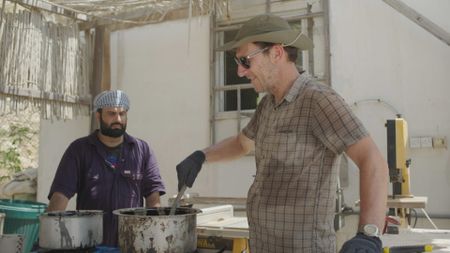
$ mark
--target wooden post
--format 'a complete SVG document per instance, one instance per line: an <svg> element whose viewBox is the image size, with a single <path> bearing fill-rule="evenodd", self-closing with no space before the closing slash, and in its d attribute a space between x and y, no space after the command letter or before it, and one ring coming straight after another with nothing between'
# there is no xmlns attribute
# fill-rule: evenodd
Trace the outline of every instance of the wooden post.
<svg viewBox="0 0 450 253"><path fill-rule="evenodd" d="M102 91L111 89L110 64L110 31L105 27L95 27L94 57L93 76L93 81L90 88L93 98ZM95 112L91 116L91 131L94 131L96 129L96 125Z"/></svg>

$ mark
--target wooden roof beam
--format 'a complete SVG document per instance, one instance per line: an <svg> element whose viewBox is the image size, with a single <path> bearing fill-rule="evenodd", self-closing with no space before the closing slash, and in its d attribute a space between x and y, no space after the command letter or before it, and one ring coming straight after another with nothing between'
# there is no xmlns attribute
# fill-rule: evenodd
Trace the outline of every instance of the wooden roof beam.
<svg viewBox="0 0 450 253"><path fill-rule="evenodd" d="M89 17L85 14L70 10L66 8L55 5L45 1L37 0L8 0L8 1L19 4L26 7L36 8L53 13L61 15L81 21L85 21L83 22L89 21Z"/></svg>
<svg viewBox="0 0 450 253"><path fill-rule="evenodd" d="M165 13L161 15L159 20L153 19L146 19L149 15L149 10L145 8L138 8L138 9L126 11L121 12L111 17L106 16L102 17L96 17L87 22L80 23L79 28L81 30L86 30L100 26L108 26L111 32L112 31L124 29L151 24L154 23L159 23L165 21L189 17L188 8L180 8L169 10ZM196 16L200 14L198 10L193 10L192 16ZM155 13L150 16L159 14Z"/></svg>

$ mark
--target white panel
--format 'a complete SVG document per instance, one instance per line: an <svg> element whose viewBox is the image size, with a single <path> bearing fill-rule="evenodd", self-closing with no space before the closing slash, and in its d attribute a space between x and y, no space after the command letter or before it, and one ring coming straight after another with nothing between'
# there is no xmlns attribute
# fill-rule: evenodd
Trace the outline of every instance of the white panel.
<svg viewBox="0 0 450 253"><path fill-rule="evenodd" d="M85 116L83 117L79 117L72 120L64 121L59 121L41 120L39 141L40 145L39 150L39 165L38 176L37 201L45 203L48 203L47 195L48 195L50 188L52 182L61 158L66 149L73 140L83 137L89 134L90 124L90 117ZM70 200L67 210L75 210L75 196Z"/></svg>
<svg viewBox="0 0 450 253"><path fill-rule="evenodd" d="M164 202L177 191L177 179L175 167L183 159L197 149L201 149L209 144L209 17L201 17L190 20L180 20L145 26L112 33L111 57L112 63L111 69L113 84L123 89L129 94L131 101L131 107L129 113L128 132L148 142L155 152L160 166L162 176L167 188L167 195L163 198ZM203 168L193 188L187 191L198 192L202 195L207 195L215 194L216 190L214 175L215 171Z"/></svg>
<svg viewBox="0 0 450 253"><path fill-rule="evenodd" d="M395 118L395 110L403 114L408 122L410 136L450 136L450 115L447 111L450 106L450 101L446 94L450 94L450 70L450 48L423 29L404 17L382 1L330 0L330 22L332 73L332 84L348 103L361 102L352 107L371 133L382 153L386 155L386 139L385 120ZM130 133L149 142L155 151L169 195L176 193L176 164L193 151L209 145L209 17L201 17L190 20L179 20L114 32L111 41L111 68L113 87L123 88L131 96L131 108L128 128ZM429 197L427 211L433 215L449 215L450 203L443 193L450 192L450 157L448 149L412 149L408 155L412 158L411 175L411 188L413 195ZM38 201L47 202L46 197L58 163L67 145L75 139L88 134L89 118L63 122L42 121L40 139L40 168L38 182ZM237 161L205 165L191 192L198 192L203 196L245 196L255 170L254 157L250 156ZM403 1L450 32L450 2L446 0L436 0L430 5L428 1L412 0ZM350 186L344 190L346 203L351 205L358 197L358 170L349 162ZM218 126L220 139L236 133L236 123L223 121ZM248 13L243 5L252 1L241 1L232 7ZM382 103L361 103L373 98L385 101L393 107ZM252 16L265 11L262 7L251 11Z"/></svg>
<svg viewBox="0 0 450 253"><path fill-rule="evenodd" d="M408 131L411 136L450 136L450 115L447 111L450 106L449 93L450 67L450 47L402 15L382 1L330 0L331 17L330 21L332 80L332 84L341 95L350 103L359 102L354 108L371 133L383 154L386 154L386 130L384 126L386 120L395 118L395 111L400 112L408 122ZM417 196L428 196L429 200L427 210L432 215L450 215L450 203L446 195L441 193L450 192L450 157L448 149L411 149L409 155L412 160L411 171L411 192ZM445 0L435 0L432 5L428 1L412 0L403 1L450 32L450 2ZM345 190L345 201L351 205L358 197L358 171L353 166L350 170L350 187ZM380 99L388 103L364 102L369 99Z"/></svg>

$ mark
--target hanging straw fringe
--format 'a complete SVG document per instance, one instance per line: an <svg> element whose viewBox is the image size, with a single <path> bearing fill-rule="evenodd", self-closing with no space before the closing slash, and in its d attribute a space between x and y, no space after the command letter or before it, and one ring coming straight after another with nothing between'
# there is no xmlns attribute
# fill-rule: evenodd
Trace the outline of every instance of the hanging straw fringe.
<svg viewBox="0 0 450 253"><path fill-rule="evenodd" d="M89 115L90 98L89 85L92 74L92 61L93 41L90 34L85 33L81 34L76 24L58 24L47 21L41 13L33 10L17 10L12 13L3 13L3 18L0 23L0 114L9 111L18 111L27 106L39 106L43 119L71 119L80 115Z"/></svg>

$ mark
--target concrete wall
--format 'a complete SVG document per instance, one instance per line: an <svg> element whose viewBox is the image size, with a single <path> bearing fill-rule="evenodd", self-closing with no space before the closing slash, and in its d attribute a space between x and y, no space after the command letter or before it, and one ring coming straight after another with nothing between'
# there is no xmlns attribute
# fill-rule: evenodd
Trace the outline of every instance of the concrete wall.
<svg viewBox="0 0 450 253"><path fill-rule="evenodd" d="M384 154L386 154L386 130L384 126L386 119L395 119L395 109L408 121L409 136L450 136L450 115L447 111L450 106L450 101L447 96L450 92L450 47L402 15L382 1L332 0L330 4L330 16L332 83L336 90L342 94L348 103L359 102L353 108L364 122ZM450 215L450 202L447 195L450 190L450 161L448 149L417 148L409 150L409 156L412 160L411 173L412 194L419 196L428 196L428 212L435 215ZM438 1L404 0L410 6L450 32L450 2L445 0ZM345 191L346 203L350 204L358 198L358 171L354 166L350 166L350 182ZM366 101L368 99L380 99L386 103Z"/></svg>
<svg viewBox="0 0 450 253"><path fill-rule="evenodd" d="M40 141L39 146L39 165L37 187L37 201L45 203L48 203L47 195L48 195L58 164L65 150L71 142L78 138L89 134L90 124L90 117L79 117L72 120L62 121L41 120L40 125L40 129L41 129L39 137ZM68 209L75 209L75 198L72 198L69 203Z"/></svg>
<svg viewBox="0 0 450 253"><path fill-rule="evenodd" d="M167 187L167 197L176 194L177 188L176 164L197 149L207 146L209 142L209 17L193 18L190 22L186 20L173 21L115 32L112 34L111 41L112 63L111 67L113 85L126 91L131 100L131 108L129 114L128 132L147 141L155 151L163 179ZM216 194L214 185L216 172L205 167L196 183L194 190L204 196Z"/></svg>
<svg viewBox="0 0 450 253"><path fill-rule="evenodd" d="M332 63L332 84L350 104L357 102L353 108L372 134L382 153L386 154L386 131L384 126L386 119L393 119L396 111L400 112L408 122L410 136L450 136L450 114L445 112L450 106L449 93L450 67L450 47L446 45L381 1L339 0L330 0L330 23ZM176 164L193 151L209 145L209 22L207 17L192 19L190 23L186 20L172 21L112 33L112 73L113 87L124 89L131 97L131 108L129 116L129 133L148 141L156 153L169 196L176 193ZM408 155L412 158L411 177L413 195L430 197L427 209L430 214L450 216L450 203L446 194L450 191L450 160L448 149L419 148L410 150ZM238 161L204 166L191 192L198 192L203 196L214 196L245 197L255 171L253 157L249 156ZM58 161L69 141L88 132L74 127L70 132L46 124L42 128L41 150L51 150L52 157L48 157L48 152L41 151L45 177L52 177ZM445 0L426 1L422 0L403 0L408 4L450 32L450 2ZM348 185L345 189L345 200L350 206L358 197L358 170L350 163ZM220 139L235 133L236 124L228 122L219 126L217 135ZM47 195L45 183L41 183L39 196ZM373 102L369 99L379 99L383 102ZM48 182L41 178L39 182ZM79 126L85 123L78 121Z"/></svg>
<svg viewBox="0 0 450 253"><path fill-rule="evenodd" d="M160 166L162 176L167 188L167 194L163 199L164 204L177 190L176 164L195 150L209 145L209 17L193 18L190 23L185 20L168 22L115 32L111 36L111 56L112 88L124 89L131 99L127 130L130 134L147 141L155 152ZM82 118L69 121L42 121L40 137L40 166L38 184L38 201L48 202L47 195L60 159L70 142L89 133L89 118ZM215 183L216 172L205 166L196 183L194 191L204 196L213 196L217 194ZM73 199L68 208L75 208Z"/></svg>

